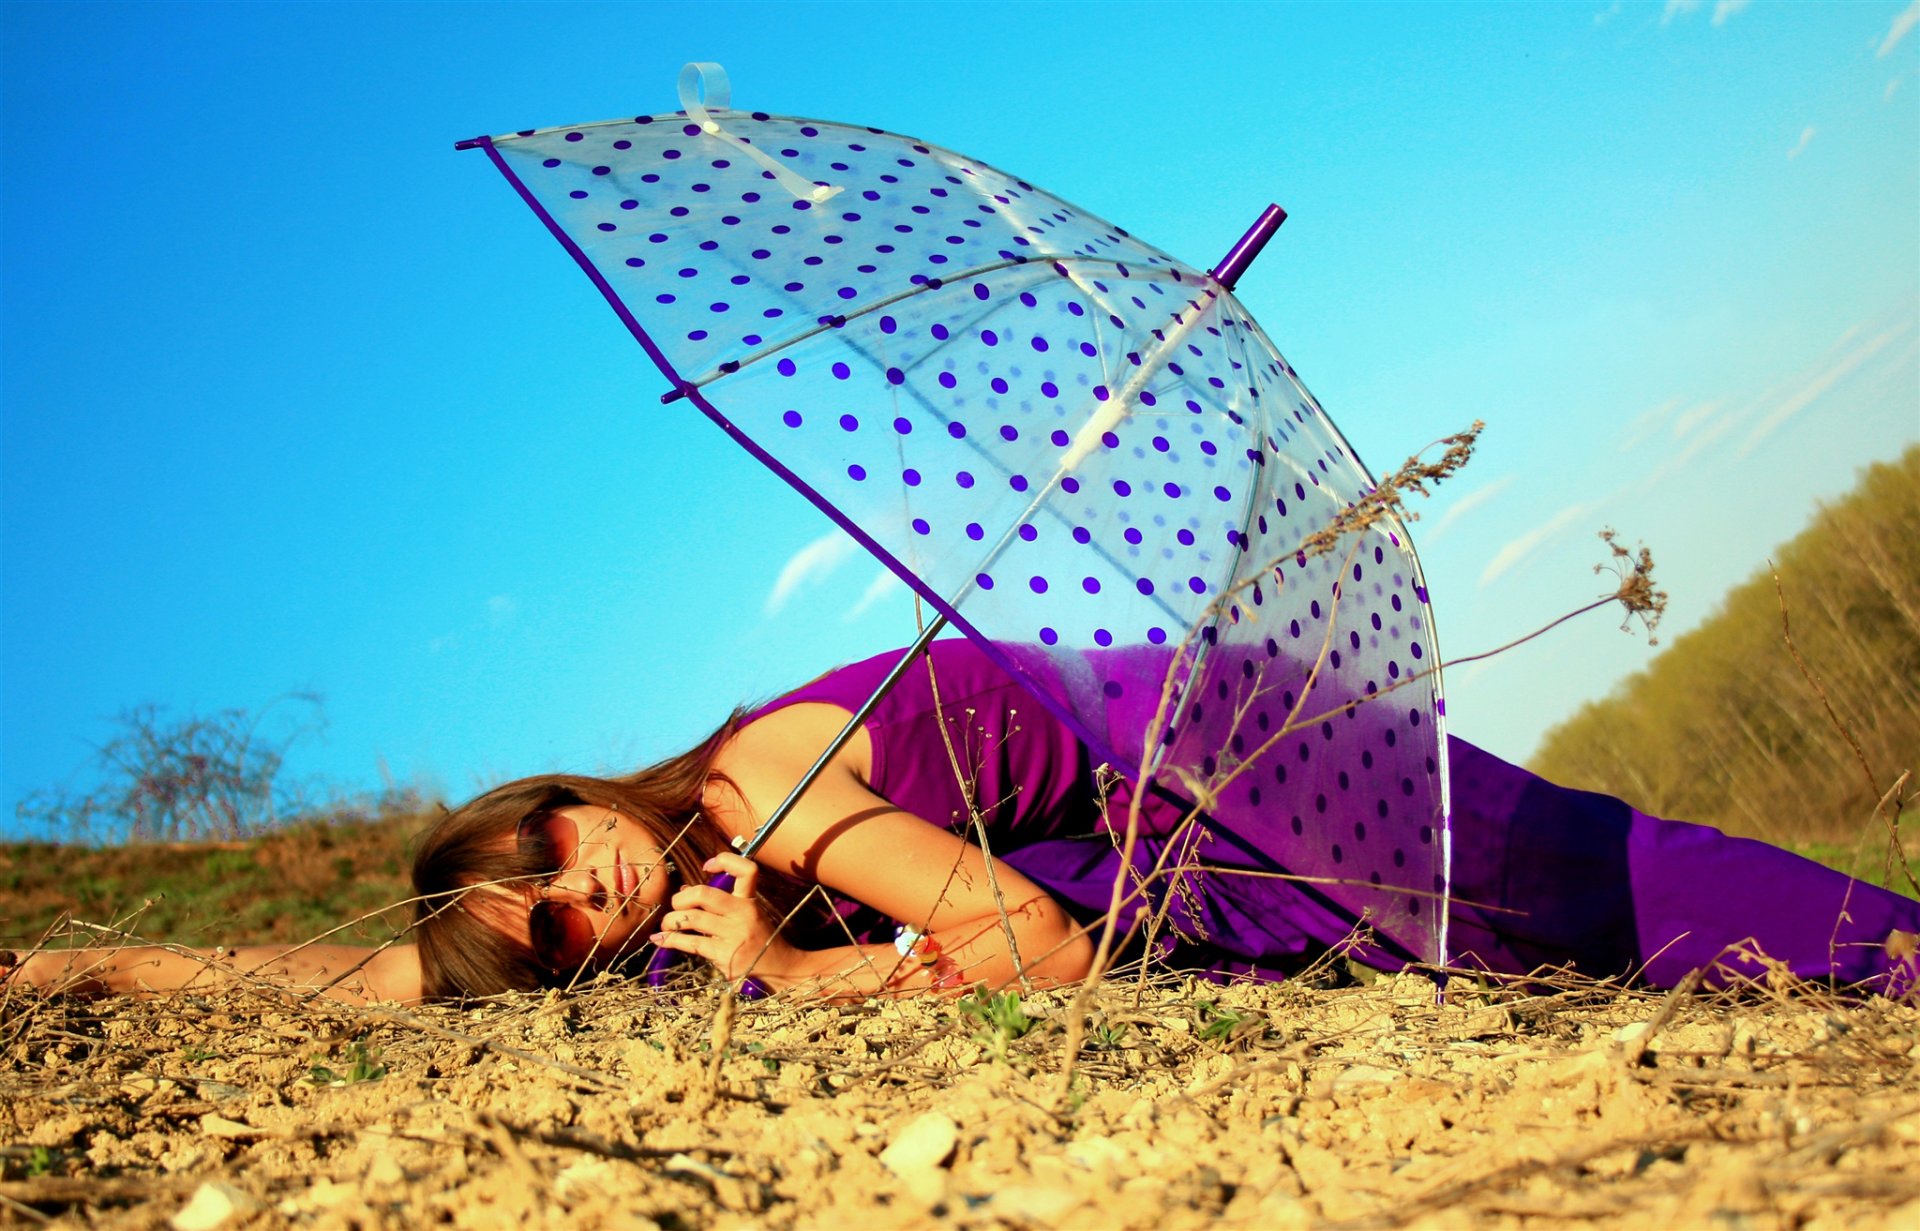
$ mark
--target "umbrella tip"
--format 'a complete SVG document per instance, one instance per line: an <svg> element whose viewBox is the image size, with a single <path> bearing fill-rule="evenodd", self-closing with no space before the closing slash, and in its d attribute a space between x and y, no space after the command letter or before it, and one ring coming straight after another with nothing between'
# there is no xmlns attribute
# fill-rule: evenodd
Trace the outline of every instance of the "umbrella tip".
<svg viewBox="0 0 1920 1231"><path fill-rule="evenodd" d="M1276 204L1270 204L1214 268L1210 275L1226 289L1232 290L1240 277L1276 232L1287 216L1285 210Z"/></svg>

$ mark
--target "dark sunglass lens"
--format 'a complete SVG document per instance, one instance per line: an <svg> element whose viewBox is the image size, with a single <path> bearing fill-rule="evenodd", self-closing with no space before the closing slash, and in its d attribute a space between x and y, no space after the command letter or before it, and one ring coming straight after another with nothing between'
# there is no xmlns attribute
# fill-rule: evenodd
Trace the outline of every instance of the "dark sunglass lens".
<svg viewBox="0 0 1920 1231"><path fill-rule="evenodd" d="M573 821L558 812L544 811L530 814L519 823L516 833L517 848L522 857L547 874L560 871L571 860L578 845L578 831Z"/></svg>
<svg viewBox="0 0 1920 1231"><path fill-rule="evenodd" d="M529 916L530 939L536 958L551 971L566 971L580 968L593 956L597 939L592 919L584 912L563 904L542 900L533 904Z"/></svg>

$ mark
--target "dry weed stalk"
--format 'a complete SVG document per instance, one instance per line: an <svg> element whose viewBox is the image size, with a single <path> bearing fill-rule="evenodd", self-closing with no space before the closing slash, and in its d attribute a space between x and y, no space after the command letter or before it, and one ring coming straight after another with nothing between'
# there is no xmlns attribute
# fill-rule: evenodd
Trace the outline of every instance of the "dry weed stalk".
<svg viewBox="0 0 1920 1231"><path fill-rule="evenodd" d="M1828 721L1849 747L1866 781L1870 799L1880 790L1879 779L1854 732L1836 713L1826 690L1804 659L1793 638L1788 604L1779 572L1768 562L1780 610L1782 639L1799 672L1817 696ZM1886 827L1888 844L1883 875L1890 879L1896 866L1914 893L1920 896L1920 882L1906 857L1899 827L1905 800L1902 788L1911 771L1906 769L1884 793L1879 794L1872 814ZM1886 810L1891 800L1892 811Z"/></svg>

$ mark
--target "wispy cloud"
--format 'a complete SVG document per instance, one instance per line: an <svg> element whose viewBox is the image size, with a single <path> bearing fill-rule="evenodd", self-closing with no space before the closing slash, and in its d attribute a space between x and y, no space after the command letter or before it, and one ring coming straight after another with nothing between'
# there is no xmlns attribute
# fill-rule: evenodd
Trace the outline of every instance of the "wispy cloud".
<svg viewBox="0 0 1920 1231"><path fill-rule="evenodd" d="M1597 505L1590 502L1568 506L1543 523L1509 541L1496 553L1479 577L1479 585L1483 587L1520 564L1535 553L1551 539L1593 512Z"/></svg>
<svg viewBox="0 0 1920 1231"><path fill-rule="evenodd" d="M1683 404L1684 398L1674 397L1642 413L1629 427L1621 446L1621 452L1630 451L1660 429L1668 419Z"/></svg>
<svg viewBox="0 0 1920 1231"><path fill-rule="evenodd" d="M518 613L518 603L511 595L499 594L487 598L482 605L479 617L458 628L430 638L427 643L428 652L436 655L462 648L470 635L479 634L484 635L487 631L504 629L513 623Z"/></svg>
<svg viewBox="0 0 1920 1231"><path fill-rule="evenodd" d="M844 614L843 621L850 622L857 619L877 604L903 587L898 578L891 572L883 568L875 576L860 596Z"/></svg>
<svg viewBox="0 0 1920 1231"><path fill-rule="evenodd" d="M1424 537L1429 546L1440 538L1450 526L1476 508L1488 502L1512 485L1517 476L1509 474L1471 491L1453 501L1433 527Z"/></svg>
<svg viewBox="0 0 1920 1231"><path fill-rule="evenodd" d="M1605 25L1620 14L1623 10L1623 3L1619 0L1615 0L1607 8L1595 13L1593 19L1593 25L1597 28Z"/></svg>
<svg viewBox="0 0 1920 1231"><path fill-rule="evenodd" d="M1721 401L1716 399L1696 404L1680 414L1674 419L1672 433L1675 440L1683 440L1696 428L1712 416L1721 406Z"/></svg>
<svg viewBox="0 0 1920 1231"><path fill-rule="evenodd" d="M777 614L800 588L824 579L857 550L855 543L842 532L838 528L804 546L793 554L781 569L763 606L763 614L770 616Z"/></svg>
<svg viewBox="0 0 1920 1231"><path fill-rule="evenodd" d="M1906 330L1907 326L1897 326L1873 335L1841 354L1839 358L1781 400L1756 424L1743 441L1737 453L1743 457L1792 418L1824 396ZM1848 336L1858 333L1858 329L1850 331Z"/></svg>
<svg viewBox="0 0 1920 1231"><path fill-rule="evenodd" d="M1901 78L1896 77L1888 81L1883 93L1883 102L1891 102L1901 83Z"/></svg>
<svg viewBox="0 0 1920 1231"><path fill-rule="evenodd" d="M1914 0L1914 3L1893 18L1887 33L1876 52L1876 58L1885 58L1890 55L1897 45L1920 24L1920 0Z"/></svg>
<svg viewBox="0 0 1920 1231"><path fill-rule="evenodd" d="M1690 14L1701 7L1702 0L1667 0L1661 19L1661 25L1669 25L1678 17Z"/></svg>
<svg viewBox="0 0 1920 1231"><path fill-rule="evenodd" d="M1716 27L1724 25L1727 20L1743 11L1749 6L1750 0L1717 0L1710 23Z"/></svg>
<svg viewBox="0 0 1920 1231"><path fill-rule="evenodd" d="M1703 413L1688 428L1684 447L1667 450L1660 458L1659 463L1633 486L1630 498L1649 492L1672 475L1686 468L1710 445L1723 438L1746 418L1752 410L1751 403L1733 411L1722 410L1724 403L1718 400L1695 407ZM1675 431L1676 440L1682 439L1681 433Z"/></svg>
<svg viewBox="0 0 1920 1231"><path fill-rule="evenodd" d="M1797 159L1804 152L1816 135L1817 130L1815 126L1807 125L1801 132L1796 142L1786 155L1789 160Z"/></svg>

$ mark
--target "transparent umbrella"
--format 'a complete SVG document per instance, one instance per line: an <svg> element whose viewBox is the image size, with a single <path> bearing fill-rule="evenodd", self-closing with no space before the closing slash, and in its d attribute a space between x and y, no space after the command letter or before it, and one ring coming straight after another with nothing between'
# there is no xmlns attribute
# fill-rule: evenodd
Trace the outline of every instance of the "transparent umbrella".
<svg viewBox="0 0 1920 1231"><path fill-rule="evenodd" d="M462 141L484 151L594 283L670 383L662 401L696 407L864 546L940 614L927 638L950 621L1032 689L1115 771L1203 807L1212 861L1289 872L1372 928L1387 951L1436 964L1446 959L1447 796L1437 655L1425 584L1404 526L1390 514L1349 529L1342 515L1375 488L1372 476L1230 288L1284 215L1272 207L1211 273L1191 266L1026 181L956 152L875 128L734 110L718 66L690 64L680 78L681 111Z"/></svg>

